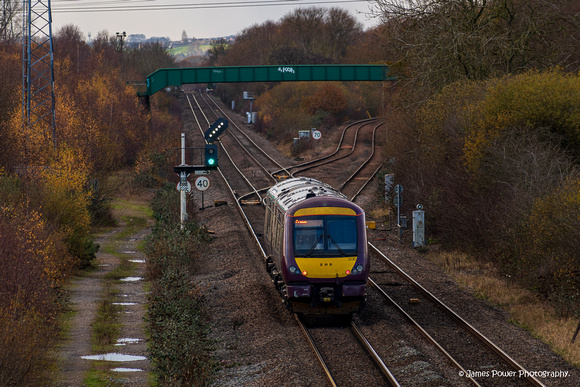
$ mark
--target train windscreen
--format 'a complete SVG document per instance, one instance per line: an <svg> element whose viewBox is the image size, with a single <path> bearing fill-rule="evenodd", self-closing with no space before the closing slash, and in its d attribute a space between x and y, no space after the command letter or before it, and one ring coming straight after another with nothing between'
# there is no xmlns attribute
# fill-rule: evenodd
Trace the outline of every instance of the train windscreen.
<svg viewBox="0 0 580 387"><path fill-rule="evenodd" d="M352 216L344 216L329 215L325 216L306 216L295 218L293 231L294 239L294 252L295 256L305 257L336 256L348 256L357 254L357 239L356 218Z"/></svg>

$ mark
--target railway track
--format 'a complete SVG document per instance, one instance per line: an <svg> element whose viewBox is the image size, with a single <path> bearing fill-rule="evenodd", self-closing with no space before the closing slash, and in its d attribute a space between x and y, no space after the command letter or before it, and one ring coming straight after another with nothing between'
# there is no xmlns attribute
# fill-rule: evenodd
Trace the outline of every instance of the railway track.
<svg viewBox="0 0 580 387"><path fill-rule="evenodd" d="M386 385L397 387L400 385L383 360L356 324L351 322L350 329L344 326L309 328L298 316L294 315L296 320L304 334L332 386L357 385ZM341 350L337 351L335 346L340 346ZM361 362L361 358L369 360Z"/></svg>
<svg viewBox="0 0 580 387"><path fill-rule="evenodd" d="M403 279L404 283L398 282L392 275L376 274L369 278L369 283L415 327L417 331L441 352L460 373L474 385L478 386L489 385L496 385L496 381L488 375L493 371L506 375L513 371L515 375L524 375L524 377L512 378L510 385L527 385L542 386L544 385L514 359L445 304L406 273L370 242L368 247L376 259L380 259L382 266L386 265L391 273ZM420 311L412 307L405 308L401 305L409 305L409 300L413 304L420 304ZM426 306L424 301L428 301L432 305ZM399 288L403 291L397 291L392 288ZM408 288L414 289L412 293ZM384 290L388 286L388 291Z"/></svg>
<svg viewBox="0 0 580 387"><path fill-rule="evenodd" d="M352 201L363 190L376 174L380 167L376 165L375 142L381 123L376 120L366 120L344 128L339 144L334 152L321 158L304 163L284 167L272 158L235 124L230 135L224 137L220 142L226 160L220 158L220 167L218 172L227 186L239 212L265 260L267 254L262 246L261 231L264 213L260 206L248 206L243 203L253 196L260 202L262 193L278 180L273 176L283 173L288 177L309 170L313 170L344 159L352 155L357 145L357 139L362 128L371 126L372 131L367 128L367 132L372 132L367 141L371 144L369 153L353 173L340 184L342 189L347 188ZM442 353L446 355L452 365L467 375L467 380L476 385L486 385L485 381L468 375L468 371L476 369L478 364L492 364L497 370L506 369L523 369L515 360L501 355L501 350L487 339L480 338L489 348L497 348L496 356L502 359L504 366L500 366L498 361L483 357L464 365L466 360L452 351L445 349L445 344L434 344L438 339L433 339L433 344ZM216 114L216 108L210 101L204 102L187 97L194 115L199 114L204 119L195 118L201 134L214 118L211 114L228 117L223 110ZM366 348L368 358L378 357L373 368L376 372L385 363L374 349ZM386 371L378 372L383 383L395 383L396 372ZM529 376L525 381L535 385L542 385L539 381ZM437 308L447 309L451 315L455 315L454 320L461 319L447 307L438 306ZM369 243L369 249L379 255L384 255ZM417 328L424 331L423 336L434 336L425 329ZM421 288L413 279L406 279L414 286ZM388 374L395 375L392 382L387 382ZM329 380L332 385L337 385L334 377L330 376ZM469 353L472 347L470 343L464 346ZM433 299L427 291L422 297ZM379 284L381 280L376 281L372 279L371 284ZM361 342L369 343L369 340L360 338ZM345 138L353 145L346 145ZM353 331L363 332L357 328L352 328ZM383 346L388 346L388 343L379 343ZM325 352L318 349L314 353ZM392 288L388 291L383 293L392 293ZM345 385L343 380L338 385ZM246 158L240 158L244 153ZM307 332L307 327L301 327ZM305 333L306 337L313 335ZM245 192L241 196L238 192ZM472 331L469 335L476 335ZM464 322L464 326L470 326ZM315 344L313 348L318 348Z"/></svg>
<svg viewBox="0 0 580 387"><path fill-rule="evenodd" d="M315 344L312 337L313 335L305 325L297 319L307 339L317 355L324 369L328 358L334 359L333 364L343 363L345 358L352 358L356 363L356 369L361 368L360 355L369 360L364 363L367 371L361 373L367 381L373 385L385 385L390 379L389 385L399 386L398 384L384 363L358 328L354 324L351 329L353 333L347 336L348 348L356 353L354 357L343 354L338 356L332 349L339 339L344 342L345 338L343 333L317 331L315 336L334 335L330 340L318 340L319 344ZM261 208L257 209L243 205L243 201L236 193L240 186L251 186L254 190L255 184L250 181L251 177L245 176L241 167L237 166L233 167L238 175L243 175L243 179L232 179L229 173L233 172L229 164L236 164L231 154L240 152L229 147L235 145L239 147L250 146L240 141L231 142L221 139L221 148L225 153L228 160L225 168L229 169L227 178L222 170L221 161L218 172L226 183L238 210L257 245L265 262L267 257L260 238L261 221L263 217L263 212ZM203 121L207 126L211 121L207 108L202 106L199 101L188 96L188 100L193 114L200 113L204 120L196 119L200 133L203 133ZM345 385L346 381L353 378L352 367L345 368L343 364L340 371L335 364L334 369L334 375L338 374L340 381L338 385ZM330 383L336 385L335 377L327 371L326 374ZM253 152L265 152L252 141ZM273 175L271 171L266 168L260 168L264 174ZM236 186L230 184L228 180L236 181ZM322 352L318 349L321 345L325 348ZM336 328L343 332L345 328ZM320 353L325 352L324 358ZM280 169L273 172L279 173ZM197 109L193 108L194 103ZM214 111L213 107L209 110Z"/></svg>

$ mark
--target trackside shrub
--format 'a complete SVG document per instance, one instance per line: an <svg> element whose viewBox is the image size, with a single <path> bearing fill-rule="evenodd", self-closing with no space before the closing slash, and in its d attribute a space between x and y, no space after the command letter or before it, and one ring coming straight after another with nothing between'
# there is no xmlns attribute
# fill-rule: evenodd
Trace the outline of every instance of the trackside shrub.
<svg viewBox="0 0 580 387"><path fill-rule="evenodd" d="M530 215L524 224L524 231L529 243L525 245L521 255L521 269L527 280L539 288L557 303L560 309L560 315L570 315L575 311L580 314L580 247L580 177L567 181L565 185L546 196L536 199ZM539 273L538 277L529 279L529 273Z"/></svg>
<svg viewBox="0 0 580 387"><path fill-rule="evenodd" d="M57 314L60 310L61 287L72 264L72 260L68 255L65 248L60 241L58 233L54 233L38 211L32 209L31 203L0 200L0 281L0 386L21 385L44 385L50 380L49 370L53 361L50 349L54 344L58 331ZM0 199L6 199L12 195L3 195L12 190L15 179L0 175Z"/></svg>
<svg viewBox="0 0 580 387"><path fill-rule="evenodd" d="M192 279L197 259L202 246L210 240L207 232L193 221L188 221L182 231L179 220L179 196L173 184L168 184L157 191L152 203L154 217L157 221L146 241L147 265L147 274L152 284L147 319L150 335L149 353L157 380L162 385L182 386L183 385L194 386L208 385L213 371L208 338L209 326L204 304L204 298Z"/></svg>
<svg viewBox="0 0 580 387"><path fill-rule="evenodd" d="M89 210L91 203L91 192L87 190L86 185L88 173L88 169L75 152L63 149L50 167L42 170L39 179L42 195L36 199L43 205L43 214L53 221L58 227L71 255L78 258L81 267L87 267L95 257L98 246L94 243L94 239L91 235L91 215Z"/></svg>
<svg viewBox="0 0 580 387"><path fill-rule="evenodd" d="M157 376L161 385L198 386L207 385L212 373L212 365L207 336L209 329L203 306L204 300L198 289L190 280L190 272L177 268L170 268L162 273L162 277L153 283L147 318L151 335L149 349L151 358Z"/></svg>
<svg viewBox="0 0 580 387"><path fill-rule="evenodd" d="M542 72L532 71L527 73L482 81L462 81L447 86L417 110L414 106L394 111L388 123L386 152L391 159L396 182L405 186L404 211L411 211L417 203L423 204L426 211L427 230L446 246L475 253L480 259L497 262L499 268L521 282L534 288L558 304L560 312L568 315L575 304L575 313L580 313L578 294L580 271L577 219L578 215L577 188L580 154L580 76L556 69Z"/></svg>

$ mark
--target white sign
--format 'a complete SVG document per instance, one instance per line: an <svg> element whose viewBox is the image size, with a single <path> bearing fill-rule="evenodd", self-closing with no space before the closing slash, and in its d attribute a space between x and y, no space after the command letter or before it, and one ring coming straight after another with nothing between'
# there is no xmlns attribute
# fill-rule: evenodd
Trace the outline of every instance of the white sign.
<svg viewBox="0 0 580 387"><path fill-rule="evenodd" d="M312 133L312 138L316 140L318 140L322 137L322 133L320 131L316 130L315 129Z"/></svg>
<svg viewBox="0 0 580 387"><path fill-rule="evenodd" d="M210 186L210 181L207 177L203 176L198 176L200 177L197 177L194 184L196 189L200 191L204 191L208 189Z"/></svg>
<svg viewBox="0 0 580 387"><path fill-rule="evenodd" d="M179 182L178 184L177 182L176 190L179 191L183 190L184 191L187 193L191 192L191 185L189 181L185 181L185 183Z"/></svg>

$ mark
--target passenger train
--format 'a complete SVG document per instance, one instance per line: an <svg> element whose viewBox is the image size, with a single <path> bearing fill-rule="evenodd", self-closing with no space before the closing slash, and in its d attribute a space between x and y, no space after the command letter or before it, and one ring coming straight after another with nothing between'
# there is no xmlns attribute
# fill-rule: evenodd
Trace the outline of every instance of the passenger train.
<svg viewBox="0 0 580 387"><path fill-rule="evenodd" d="M331 186L311 178L299 177L286 180L271 187L264 198L265 209L264 238L268 253L267 268L276 286L290 310L306 315L348 315L360 310L364 303L366 286L369 273L369 265L365 217L364 211Z"/></svg>

